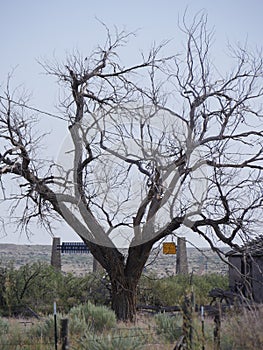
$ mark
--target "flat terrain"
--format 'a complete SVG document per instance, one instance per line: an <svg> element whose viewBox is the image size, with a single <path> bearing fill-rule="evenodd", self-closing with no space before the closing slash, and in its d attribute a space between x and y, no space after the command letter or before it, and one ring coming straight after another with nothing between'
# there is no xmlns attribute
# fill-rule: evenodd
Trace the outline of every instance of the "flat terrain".
<svg viewBox="0 0 263 350"><path fill-rule="evenodd" d="M26 245L4 244L0 244L0 265L6 265L12 262L16 268L28 263L32 263L38 261L50 263L51 257L51 246L47 245ZM221 261L219 257L210 248L199 249L191 248L187 248L188 263L189 269L189 273L194 272L195 274L214 273L219 273L226 274L228 270L227 264ZM156 249L152 254L146 266L146 272L150 273L154 273L161 277L167 276L175 274L176 262L176 255L165 255ZM78 275L82 275L92 271L93 261L91 254L62 254L62 270L66 272L72 272Z"/></svg>

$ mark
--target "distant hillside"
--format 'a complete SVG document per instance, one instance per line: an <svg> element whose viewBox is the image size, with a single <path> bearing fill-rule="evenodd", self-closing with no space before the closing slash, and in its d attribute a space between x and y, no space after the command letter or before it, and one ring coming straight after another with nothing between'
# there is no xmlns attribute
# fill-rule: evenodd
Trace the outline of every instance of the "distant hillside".
<svg viewBox="0 0 263 350"><path fill-rule="evenodd" d="M47 245L26 245L4 244L0 244L0 261L1 265L6 265L12 262L16 268L28 263L32 263L38 261L50 263L51 257L51 246ZM205 248L200 251L194 248L187 248L188 261L189 267L189 272L194 272L195 274L199 274L215 272L224 274L228 272L228 267L210 248ZM175 274L175 267L176 255L164 255L162 252L154 251L151 255L145 269L149 273L156 273L159 277ZM62 270L66 272L72 272L79 275L92 271L92 258L91 254L62 254Z"/></svg>

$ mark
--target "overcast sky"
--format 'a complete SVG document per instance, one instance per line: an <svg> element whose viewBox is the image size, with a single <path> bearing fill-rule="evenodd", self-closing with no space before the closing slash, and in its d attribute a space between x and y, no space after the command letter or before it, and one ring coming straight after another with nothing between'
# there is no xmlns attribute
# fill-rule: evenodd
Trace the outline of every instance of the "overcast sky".
<svg viewBox="0 0 263 350"><path fill-rule="evenodd" d="M263 20L262 22L263 0L223 0L219 1L205 0L194 0L190 1L176 0L151 1L145 0L122 1L56 0L0 0L1 7L0 18L1 45L0 68L0 85L5 85L7 74L16 67L13 80L13 86L23 83L25 87L32 95L32 106L51 112L57 112L54 107L58 101L58 91L55 84L54 79L43 74L43 70L37 60L50 59L64 60L67 52L78 49L86 57L97 44L103 44L105 37L105 31L97 19L102 20L110 29L115 25L122 30L123 26L129 31L138 30L137 34L125 51L123 57L124 63L136 63L140 51L151 47L153 42L160 42L167 39L172 39L168 49L174 47L172 54L176 52L176 48L180 40L177 24L188 6L188 19L202 9L207 12L209 27L215 30L213 50L215 59L224 64L224 55L227 42L235 43L248 41L250 47L262 47ZM20 236L12 227L7 227L7 237L0 231L0 243L8 242L21 244L29 242L25 235ZM31 237L30 243L51 244L51 237L44 230L36 230L35 235ZM65 125L57 120L42 116L42 122L49 126L49 130L58 135ZM61 227L58 233L65 240L78 240L77 236L66 227ZM54 147L52 139L52 135L48 139L49 146Z"/></svg>

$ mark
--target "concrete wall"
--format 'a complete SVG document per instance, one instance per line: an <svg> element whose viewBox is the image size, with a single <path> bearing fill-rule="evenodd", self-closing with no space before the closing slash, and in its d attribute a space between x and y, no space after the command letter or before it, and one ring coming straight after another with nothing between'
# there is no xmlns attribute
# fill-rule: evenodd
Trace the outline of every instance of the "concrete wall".
<svg viewBox="0 0 263 350"><path fill-rule="evenodd" d="M177 239L177 243L176 262L176 274L188 274L188 263L186 245L186 241L185 237L178 237Z"/></svg>
<svg viewBox="0 0 263 350"><path fill-rule="evenodd" d="M51 262L51 266L58 270L61 270L61 252L57 249L61 242L59 237L55 237L54 236L52 245Z"/></svg>

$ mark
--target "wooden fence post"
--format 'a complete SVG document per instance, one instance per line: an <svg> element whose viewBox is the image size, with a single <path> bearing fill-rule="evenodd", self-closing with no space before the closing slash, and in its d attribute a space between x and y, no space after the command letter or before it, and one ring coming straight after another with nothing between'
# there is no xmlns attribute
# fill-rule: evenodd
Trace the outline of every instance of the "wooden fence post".
<svg viewBox="0 0 263 350"><path fill-rule="evenodd" d="M192 340L193 335L192 324L192 304L190 298L187 296L185 296L182 308L183 314L183 332L185 340L187 350L191 350L192 348Z"/></svg>
<svg viewBox="0 0 263 350"><path fill-rule="evenodd" d="M204 320L204 306L201 306L201 323L202 339L202 350L205 350L205 335Z"/></svg>
<svg viewBox="0 0 263 350"><path fill-rule="evenodd" d="M61 319L61 330L60 334L61 350L67 350L69 349L68 344L68 319Z"/></svg>
<svg viewBox="0 0 263 350"><path fill-rule="evenodd" d="M220 333L221 329L221 312L220 307L219 305L218 312L214 318L214 350L220 350L220 343L221 337Z"/></svg>

